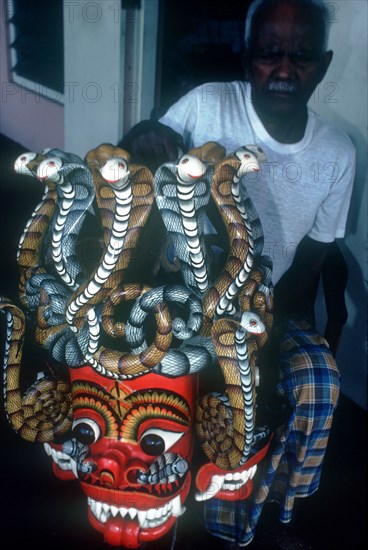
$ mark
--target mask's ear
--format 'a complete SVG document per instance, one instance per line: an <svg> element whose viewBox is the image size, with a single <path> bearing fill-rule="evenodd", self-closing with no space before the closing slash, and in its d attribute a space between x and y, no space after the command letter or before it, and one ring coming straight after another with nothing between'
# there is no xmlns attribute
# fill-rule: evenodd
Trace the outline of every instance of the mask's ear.
<svg viewBox="0 0 368 550"><path fill-rule="evenodd" d="M333 51L330 50L323 53L322 58L320 62L320 75L319 82L321 82L325 76L332 60L333 56Z"/></svg>

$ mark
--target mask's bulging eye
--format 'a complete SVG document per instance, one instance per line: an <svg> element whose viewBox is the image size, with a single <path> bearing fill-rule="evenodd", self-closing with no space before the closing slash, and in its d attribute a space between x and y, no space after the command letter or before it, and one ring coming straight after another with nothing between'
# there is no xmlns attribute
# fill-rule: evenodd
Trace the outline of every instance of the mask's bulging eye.
<svg viewBox="0 0 368 550"><path fill-rule="evenodd" d="M78 419L73 422L73 426L72 431L74 437L80 442L87 445L90 445L94 443L99 439L100 435L100 429L98 425L94 420L87 418L81 418L83 419Z"/></svg>
<svg viewBox="0 0 368 550"><path fill-rule="evenodd" d="M147 454L151 456L158 456L164 453L178 441L182 436L184 432L174 432L160 429L156 428L153 428L145 431L140 439L140 445L142 450Z"/></svg>

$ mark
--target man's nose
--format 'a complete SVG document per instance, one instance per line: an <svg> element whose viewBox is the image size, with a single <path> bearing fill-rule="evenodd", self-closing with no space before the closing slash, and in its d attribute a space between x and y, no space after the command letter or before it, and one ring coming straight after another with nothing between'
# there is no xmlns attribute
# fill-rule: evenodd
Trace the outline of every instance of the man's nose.
<svg viewBox="0 0 368 550"><path fill-rule="evenodd" d="M295 67L293 61L291 57L288 53L285 53L281 56L280 57L279 62L276 68L277 73L277 77L281 79L289 79L293 76L295 69Z"/></svg>

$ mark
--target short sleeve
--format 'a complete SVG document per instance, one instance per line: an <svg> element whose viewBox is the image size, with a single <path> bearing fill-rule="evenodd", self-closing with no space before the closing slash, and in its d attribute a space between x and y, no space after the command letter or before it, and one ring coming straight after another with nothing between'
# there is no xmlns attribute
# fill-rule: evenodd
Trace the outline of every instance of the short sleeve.
<svg viewBox="0 0 368 550"><path fill-rule="evenodd" d="M356 155L355 148L348 137L344 156L339 158L335 163L331 163L329 176L331 183L328 193L318 208L312 228L308 234L311 238L321 242L331 242L338 238L344 237L346 224L349 208L355 174Z"/></svg>
<svg viewBox="0 0 368 550"><path fill-rule="evenodd" d="M201 91L197 88L189 92L171 106L168 110L158 121L171 128L182 136L185 146L188 148L192 147L192 136L194 132L198 115L198 93Z"/></svg>

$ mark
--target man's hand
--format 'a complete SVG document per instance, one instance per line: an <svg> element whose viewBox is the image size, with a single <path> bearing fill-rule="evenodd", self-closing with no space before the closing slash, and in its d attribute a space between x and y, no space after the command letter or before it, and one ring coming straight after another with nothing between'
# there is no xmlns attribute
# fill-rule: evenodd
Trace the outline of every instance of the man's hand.
<svg viewBox="0 0 368 550"><path fill-rule="evenodd" d="M275 299L274 303L275 317L281 320L288 315L297 313L301 315L312 324L314 324L314 303L317 293L318 284L327 254L332 246L332 243L325 243L316 241L308 237L304 237L297 249L292 265L275 286Z"/></svg>
<svg viewBox="0 0 368 550"><path fill-rule="evenodd" d="M183 141L181 136L170 128L156 121L145 120L136 125L123 137L118 146L130 152L132 156L132 160L136 163L142 164L146 166L154 173L161 164L171 161L176 161L185 151Z"/></svg>

